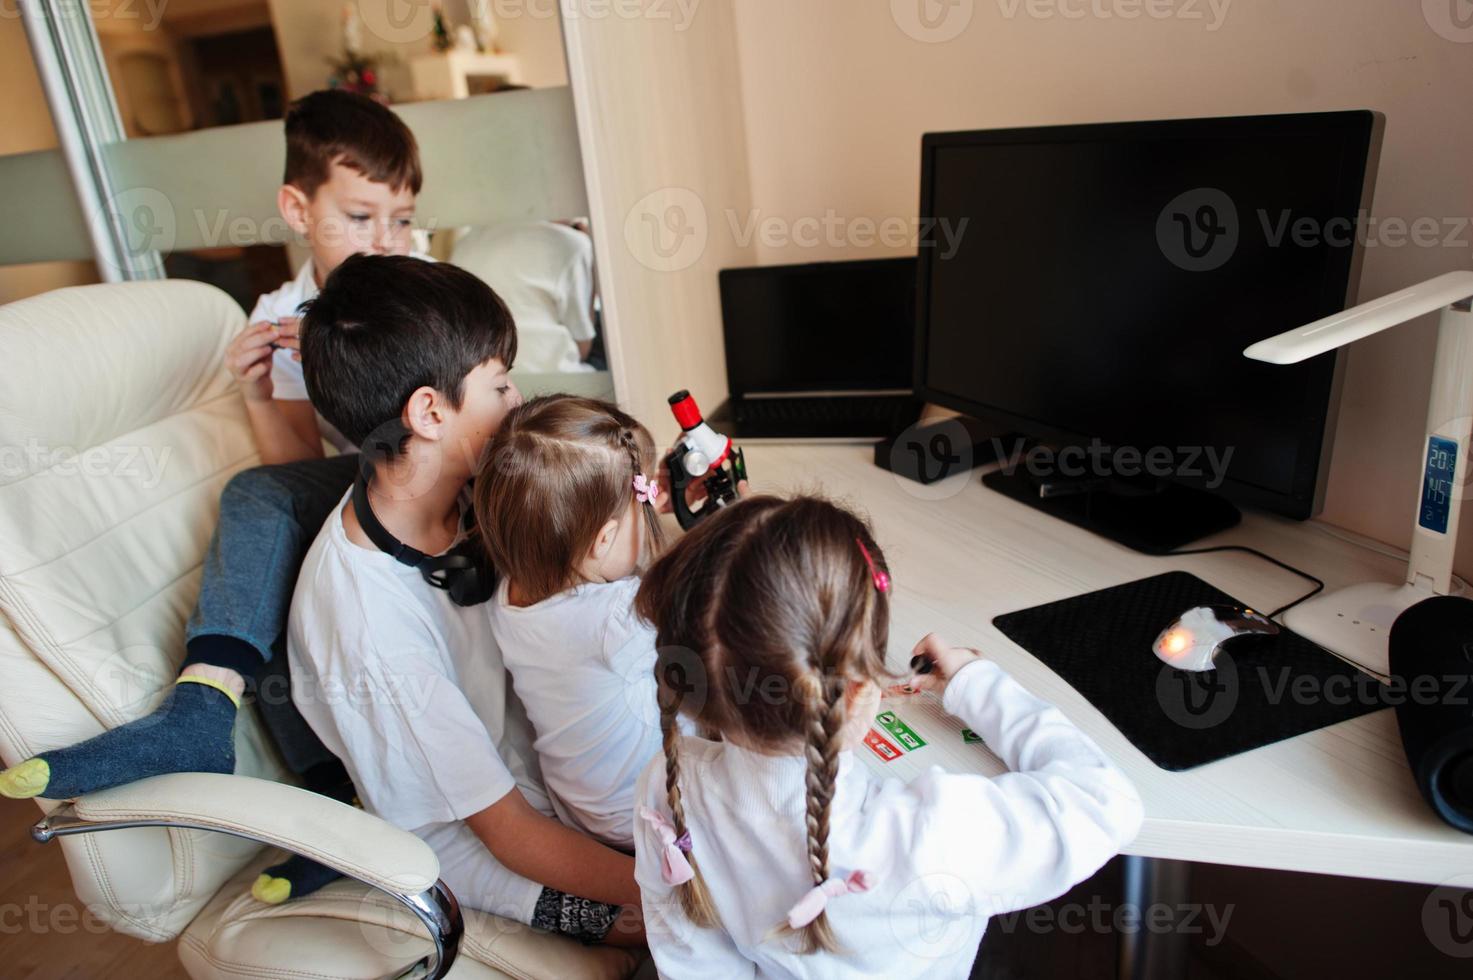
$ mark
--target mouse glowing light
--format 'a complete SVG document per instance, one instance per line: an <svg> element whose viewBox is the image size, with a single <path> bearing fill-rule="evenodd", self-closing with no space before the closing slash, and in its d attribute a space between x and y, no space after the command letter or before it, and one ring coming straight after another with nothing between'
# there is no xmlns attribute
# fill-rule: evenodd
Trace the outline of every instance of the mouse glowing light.
<svg viewBox="0 0 1473 980"><path fill-rule="evenodd" d="M1170 632L1165 639L1163 645L1165 653L1172 655L1179 654L1185 650L1191 645L1192 637L1189 631L1182 629L1178 629Z"/></svg>

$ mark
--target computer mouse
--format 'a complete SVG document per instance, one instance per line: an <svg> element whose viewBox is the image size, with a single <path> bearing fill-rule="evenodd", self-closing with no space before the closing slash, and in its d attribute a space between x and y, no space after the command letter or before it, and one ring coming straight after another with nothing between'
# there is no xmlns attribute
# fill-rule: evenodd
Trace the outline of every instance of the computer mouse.
<svg viewBox="0 0 1473 980"><path fill-rule="evenodd" d="M1182 670L1200 672L1214 669L1216 657L1225 643L1237 637L1251 634L1274 635L1280 632L1279 626L1260 613L1248 608L1226 605L1209 605L1190 608L1160 633L1153 645L1153 652L1165 664Z"/></svg>

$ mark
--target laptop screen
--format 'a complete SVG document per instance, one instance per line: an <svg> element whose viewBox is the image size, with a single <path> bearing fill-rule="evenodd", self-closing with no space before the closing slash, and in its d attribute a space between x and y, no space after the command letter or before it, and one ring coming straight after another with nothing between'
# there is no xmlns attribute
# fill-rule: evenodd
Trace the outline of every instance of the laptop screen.
<svg viewBox="0 0 1473 980"><path fill-rule="evenodd" d="M911 390L912 376L916 264L914 258L901 258L722 270L719 277L729 390L733 396L775 392Z"/></svg>

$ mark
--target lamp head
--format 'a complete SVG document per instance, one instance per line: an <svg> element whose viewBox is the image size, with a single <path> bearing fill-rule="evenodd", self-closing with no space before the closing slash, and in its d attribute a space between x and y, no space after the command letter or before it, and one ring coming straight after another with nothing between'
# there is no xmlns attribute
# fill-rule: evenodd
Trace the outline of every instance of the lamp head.
<svg viewBox="0 0 1473 980"><path fill-rule="evenodd" d="M1276 364L1292 364L1328 352L1389 328L1466 300L1473 296L1473 271L1455 271L1252 344L1243 353L1249 358Z"/></svg>

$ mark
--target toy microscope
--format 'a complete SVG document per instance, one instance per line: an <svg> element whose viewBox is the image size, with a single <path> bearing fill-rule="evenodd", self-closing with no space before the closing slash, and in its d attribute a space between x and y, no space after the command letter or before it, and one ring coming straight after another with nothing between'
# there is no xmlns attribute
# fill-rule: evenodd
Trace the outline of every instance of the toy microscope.
<svg viewBox="0 0 1473 980"><path fill-rule="evenodd" d="M669 396L669 403L682 432L667 460L673 508L681 529L689 529L702 518L737 499L736 485L747 477L743 451L733 447L730 439L714 431L704 420L697 403L686 389ZM697 479L704 479L707 498L698 510L692 510L686 498L686 488Z"/></svg>

